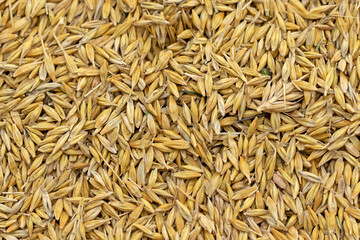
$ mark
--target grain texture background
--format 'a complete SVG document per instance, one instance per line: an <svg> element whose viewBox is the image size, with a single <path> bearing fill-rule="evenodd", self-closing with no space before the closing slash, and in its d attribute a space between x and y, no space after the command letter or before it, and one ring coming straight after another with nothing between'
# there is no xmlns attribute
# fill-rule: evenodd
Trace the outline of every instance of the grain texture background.
<svg viewBox="0 0 360 240"><path fill-rule="evenodd" d="M360 153L360 56L360 2L355 0L61 0L0 0L0 240L33 239L47 240L66 239L132 240L141 239L187 240L204 239L265 239L278 240L295 239L359 239L360 203L359 161Z"/></svg>

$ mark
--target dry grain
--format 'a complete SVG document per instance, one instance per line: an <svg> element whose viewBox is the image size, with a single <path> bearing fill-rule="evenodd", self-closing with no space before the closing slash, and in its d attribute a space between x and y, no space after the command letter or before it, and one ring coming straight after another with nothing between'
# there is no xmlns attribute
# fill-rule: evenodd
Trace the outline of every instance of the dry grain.
<svg viewBox="0 0 360 240"><path fill-rule="evenodd" d="M360 77L359 2L355 0L323 0L319 1L277 0L248 1L244 0L171 0L142 1L132 0L0 0L0 239L117 239L359 239L360 206L359 202L360 110L359 81Z"/></svg>

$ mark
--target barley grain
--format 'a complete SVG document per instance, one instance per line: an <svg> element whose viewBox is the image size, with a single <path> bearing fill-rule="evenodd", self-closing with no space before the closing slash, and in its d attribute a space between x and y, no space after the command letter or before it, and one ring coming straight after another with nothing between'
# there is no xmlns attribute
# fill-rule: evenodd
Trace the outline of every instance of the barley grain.
<svg viewBox="0 0 360 240"><path fill-rule="evenodd" d="M168 0L164 1L66 0L58 1L0 0L0 216L1 238L8 239L287 239L358 239L360 214L359 151L359 79L360 75L359 6L358 1L322 1Z"/></svg>

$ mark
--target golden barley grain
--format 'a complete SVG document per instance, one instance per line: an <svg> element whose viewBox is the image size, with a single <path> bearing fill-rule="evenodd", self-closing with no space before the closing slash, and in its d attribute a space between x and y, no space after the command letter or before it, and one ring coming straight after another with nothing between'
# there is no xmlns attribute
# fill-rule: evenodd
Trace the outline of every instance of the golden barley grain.
<svg viewBox="0 0 360 240"><path fill-rule="evenodd" d="M359 80L360 76L359 3L353 0L306 1L188 0L145 1L127 0L64 0L58 1L0 0L0 215L1 239L300 239L358 239L360 212L359 198L360 110Z"/></svg>

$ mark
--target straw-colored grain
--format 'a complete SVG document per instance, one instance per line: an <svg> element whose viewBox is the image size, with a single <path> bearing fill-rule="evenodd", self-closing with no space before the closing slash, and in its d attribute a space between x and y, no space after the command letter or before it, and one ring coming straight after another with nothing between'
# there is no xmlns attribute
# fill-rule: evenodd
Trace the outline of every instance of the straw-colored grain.
<svg viewBox="0 0 360 240"><path fill-rule="evenodd" d="M360 75L359 2L354 0L286 1L206 0L157 0L153 1L119 0L0 0L0 239L12 240L21 239L182 239L359 239L360 207L359 203L360 109L359 81Z"/></svg>

